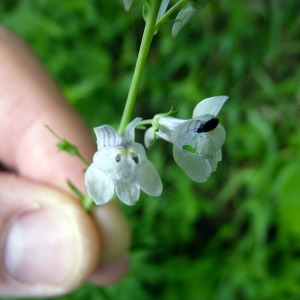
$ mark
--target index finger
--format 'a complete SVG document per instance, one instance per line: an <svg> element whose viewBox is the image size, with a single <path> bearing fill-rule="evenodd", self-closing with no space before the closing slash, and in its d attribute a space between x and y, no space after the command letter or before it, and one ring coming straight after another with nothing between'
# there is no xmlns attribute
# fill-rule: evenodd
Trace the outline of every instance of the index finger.
<svg viewBox="0 0 300 300"><path fill-rule="evenodd" d="M70 192L66 182L68 179L84 192L84 165L78 158L70 156L66 153L58 153L56 147L57 139L44 127L45 123L61 136L65 138L79 148L81 154L90 162L95 149L95 142L90 131L76 112L67 102L55 84L42 67L25 43L4 29L0 27L0 131L0 162L7 168L28 179L39 182ZM103 245L102 260L109 261L116 259L129 249L130 231L126 220L116 204L110 203L104 207L98 207L94 214L95 219L101 231Z"/></svg>
<svg viewBox="0 0 300 300"><path fill-rule="evenodd" d="M1 67L0 74L0 145L0 161L8 168L25 177L69 191L65 181L69 179L83 189L83 164L76 157L72 157L65 153L58 153L56 147L57 139L44 127L45 123L61 136L77 146L82 154L87 160L91 160L95 147L94 139L90 131L76 112L65 100L58 88L43 69L24 42L9 33L1 27L0 32L0 63Z"/></svg>

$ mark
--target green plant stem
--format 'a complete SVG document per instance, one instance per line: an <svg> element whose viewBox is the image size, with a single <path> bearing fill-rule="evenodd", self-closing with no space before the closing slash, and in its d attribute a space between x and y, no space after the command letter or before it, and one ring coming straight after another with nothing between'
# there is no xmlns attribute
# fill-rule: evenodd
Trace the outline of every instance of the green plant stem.
<svg viewBox="0 0 300 300"><path fill-rule="evenodd" d="M90 162L89 162L82 156L80 152L79 153L78 151L77 156L87 167L90 165Z"/></svg>
<svg viewBox="0 0 300 300"><path fill-rule="evenodd" d="M153 119L145 119L147 120L143 120L139 122L137 126L150 125L153 123Z"/></svg>
<svg viewBox="0 0 300 300"><path fill-rule="evenodd" d="M83 163L84 164L88 167L90 164L81 154L76 146L72 144L67 140L60 137L52 128L47 125L43 125L59 140L59 143L57 143L57 147L60 151L64 151L70 154L70 155L78 157ZM72 148L72 153L70 153L70 151ZM64 147L61 147L61 145L64 145Z"/></svg>
<svg viewBox="0 0 300 300"><path fill-rule="evenodd" d="M178 10L187 3L187 0L180 0L169 9L158 21L155 25L155 31L159 29L162 24L164 24L173 13Z"/></svg>
<svg viewBox="0 0 300 300"><path fill-rule="evenodd" d="M153 0L153 1L149 9L149 12L146 18L146 23L141 43L137 59L136 64L131 83L128 95L122 117L119 128L119 134L123 136L126 126L130 121L134 107L138 91L141 81L146 62L148 55L151 43L154 35L155 30L155 25L157 17L161 2L161 0Z"/></svg>

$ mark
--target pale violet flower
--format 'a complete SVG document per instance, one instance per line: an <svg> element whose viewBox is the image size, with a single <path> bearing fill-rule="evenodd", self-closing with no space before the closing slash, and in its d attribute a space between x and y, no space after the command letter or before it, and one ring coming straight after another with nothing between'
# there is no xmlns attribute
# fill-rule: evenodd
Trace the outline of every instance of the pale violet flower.
<svg viewBox="0 0 300 300"><path fill-rule="evenodd" d="M88 195L94 200L96 204L104 204L111 200L114 194L123 202L128 205L134 205L139 199L140 193L140 189L151 196L159 196L162 192L162 183L159 175L152 163L147 158L144 147L140 144L134 141L135 127L142 118L136 118L127 126L123 137L118 134L114 128L108 125L101 126L94 129L97 139L97 143L98 149L93 158L93 162L88 168L85 174L85 183Z"/></svg>
<svg viewBox="0 0 300 300"><path fill-rule="evenodd" d="M149 146L156 137L161 138L169 142L173 143L173 155L176 162L192 180L199 182L205 182L212 172L216 171L217 164L222 158L221 148L225 141L225 130L216 117L224 103L228 98L228 96L217 96L205 99L199 103L194 109L192 119L187 120L183 120L172 117L164 117L158 118L156 128L150 127L145 134L145 145Z"/></svg>

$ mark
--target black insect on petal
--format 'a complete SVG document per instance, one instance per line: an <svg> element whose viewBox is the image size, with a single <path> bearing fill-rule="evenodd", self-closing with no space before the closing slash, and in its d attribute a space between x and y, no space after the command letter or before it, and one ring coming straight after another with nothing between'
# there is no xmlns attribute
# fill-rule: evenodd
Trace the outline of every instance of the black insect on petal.
<svg viewBox="0 0 300 300"><path fill-rule="evenodd" d="M217 127L219 123L219 119L217 118L213 118L209 120L209 121L202 123L201 124L197 130L197 133L207 132L212 130L216 128Z"/></svg>

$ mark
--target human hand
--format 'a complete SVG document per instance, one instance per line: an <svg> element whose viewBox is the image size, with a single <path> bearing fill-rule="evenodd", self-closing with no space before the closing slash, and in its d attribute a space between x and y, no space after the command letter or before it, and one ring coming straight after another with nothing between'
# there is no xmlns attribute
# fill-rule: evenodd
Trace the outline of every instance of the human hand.
<svg viewBox="0 0 300 300"><path fill-rule="evenodd" d="M71 157L65 153L58 153L55 145L58 140L44 127L45 123L61 136L77 146L84 157L90 159L95 151L95 141L89 130L77 114L65 100L59 90L46 73L32 53L24 43L6 30L0 27L0 235L0 296L53 296L66 293L90 278L96 284L111 284L123 277L127 270L129 261L127 253L130 239L130 231L126 220L114 202L96 208L91 217L84 212L78 200L73 198L65 180L70 179L76 186L84 190L82 164L76 157Z"/></svg>

